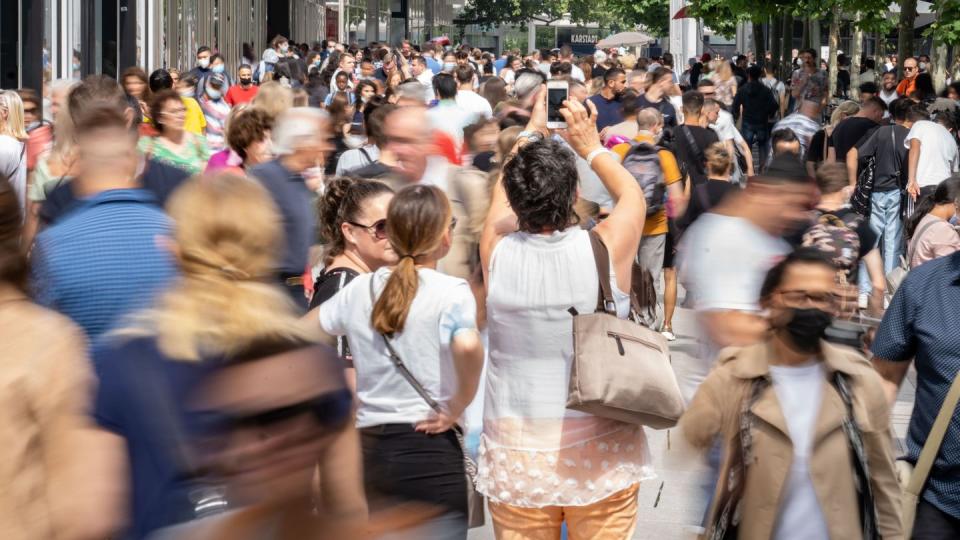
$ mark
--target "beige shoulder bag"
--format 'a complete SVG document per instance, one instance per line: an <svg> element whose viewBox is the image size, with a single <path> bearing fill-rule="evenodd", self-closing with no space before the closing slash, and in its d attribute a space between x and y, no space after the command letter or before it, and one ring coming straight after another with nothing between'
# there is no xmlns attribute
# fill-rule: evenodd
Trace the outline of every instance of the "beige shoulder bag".
<svg viewBox="0 0 960 540"><path fill-rule="evenodd" d="M624 422L644 425L657 429L665 429L674 426L684 411L684 403L671 364L666 339L659 333L632 321L618 318L609 279L610 271L609 255L599 236L594 232L589 232L599 278L598 305L594 313L578 314L572 307L573 321L574 354L569 383L568 408Z"/></svg>
<svg viewBox="0 0 960 540"><path fill-rule="evenodd" d="M896 461L896 471L902 490L902 523L905 538L909 538L912 534L918 503L931 469L938 454L951 419L960 399L960 372L957 373L926 440L915 465L903 460Z"/></svg>

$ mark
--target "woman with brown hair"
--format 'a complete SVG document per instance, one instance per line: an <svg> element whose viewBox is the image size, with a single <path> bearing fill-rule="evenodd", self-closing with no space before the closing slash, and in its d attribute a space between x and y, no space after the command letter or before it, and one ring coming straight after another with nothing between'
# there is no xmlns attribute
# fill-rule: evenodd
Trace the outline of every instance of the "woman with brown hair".
<svg viewBox="0 0 960 540"><path fill-rule="evenodd" d="M335 93L327 107L331 120L331 126L334 149L327 157L325 165L325 174L331 176L335 174L340 155L350 149L345 142L351 128L354 108L350 101L350 95L345 93Z"/></svg>
<svg viewBox="0 0 960 540"><path fill-rule="evenodd" d="M150 137L140 137L139 148L142 153L169 165L180 168L191 174L198 174L209 160L209 152L205 138L184 130L186 113L186 108L179 94L172 90L163 90L155 94L151 108L151 115L158 134Z"/></svg>
<svg viewBox="0 0 960 540"><path fill-rule="evenodd" d="M272 147L271 132L273 120L268 113L260 108L241 104L233 108L228 116L225 126L226 140L228 147L212 155L206 165L204 173L221 172L229 172L242 175L249 168L272 159Z"/></svg>
<svg viewBox="0 0 960 540"><path fill-rule="evenodd" d="M122 84L124 91L129 99L134 100L139 104L139 109L142 114L142 122L147 123L151 122L150 107L152 96L147 73L141 68L136 66L131 66L124 71L121 77Z"/></svg>
<svg viewBox="0 0 960 540"><path fill-rule="evenodd" d="M454 220L449 202L439 187L416 185L405 188L394 196L387 210L387 239L400 262L358 277L319 310L320 327L329 334L348 337L357 376L357 426L362 432L366 489L371 509L395 499L427 503L442 511L441 526L448 527L446 538L465 538L467 530L467 502L463 451L458 441L457 422L476 392L483 363L483 348L476 326L476 304L467 281L436 272L437 261L449 251ZM400 360L423 391L422 395L396 363ZM428 403L423 394L434 402Z"/></svg>

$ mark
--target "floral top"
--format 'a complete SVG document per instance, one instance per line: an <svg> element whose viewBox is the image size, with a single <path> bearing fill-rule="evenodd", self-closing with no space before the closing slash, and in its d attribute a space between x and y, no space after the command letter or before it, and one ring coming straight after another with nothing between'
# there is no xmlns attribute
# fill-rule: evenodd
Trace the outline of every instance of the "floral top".
<svg viewBox="0 0 960 540"><path fill-rule="evenodd" d="M732 106L737 89L736 78L732 77L726 80L715 79L715 98L728 108Z"/></svg>
<svg viewBox="0 0 960 540"><path fill-rule="evenodd" d="M204 138L185 131L184 135L186 151L181 153L176 152L158 140L160 137L141 137L138 146L140 151L147 156L169 165L182 169L192 174L199 174L206 165L209 158L209 150Z"/></svg>

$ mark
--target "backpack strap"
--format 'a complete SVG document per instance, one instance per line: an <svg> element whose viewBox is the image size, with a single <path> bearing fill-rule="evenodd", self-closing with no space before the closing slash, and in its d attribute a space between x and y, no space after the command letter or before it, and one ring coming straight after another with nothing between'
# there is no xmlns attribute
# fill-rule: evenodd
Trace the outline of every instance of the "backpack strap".
<svg viewBox="0 0 960 540"><path fill-rule="evenodd" d="M608 251L601 238L595 231L591 230L588 234L593 252L598 275L599 286L598 293L597 313L604 312L616 315L616 309L609 277L610 275L610 261Z"/></svg>

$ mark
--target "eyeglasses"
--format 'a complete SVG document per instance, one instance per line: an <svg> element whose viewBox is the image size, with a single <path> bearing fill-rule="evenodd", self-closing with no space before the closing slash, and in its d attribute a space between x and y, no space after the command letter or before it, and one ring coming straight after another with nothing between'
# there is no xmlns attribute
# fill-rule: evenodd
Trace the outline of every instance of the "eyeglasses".
<svg viewBox="0 0 960 540"><path fill-rule="evenodd" d="M364 229L369 233L377 240L383 240L387 238L386 221L385 219L381 219L370 225L365 225L350 221L346 221L350 225Z"/></svg>
<svg viewBox="0 0 960 540"><path fill-rule="evenodd" d="M904 66L904 71L913 71L917 69L916 67L908 66Z"/></svg>
<svg viewBox="0 0 960 540"><path fill-rule="evenodd" d="M31 107L29 108L25 107L24 110L24 114L33 114L33 115L37 114L37 108L35 107Z"/></svg>

